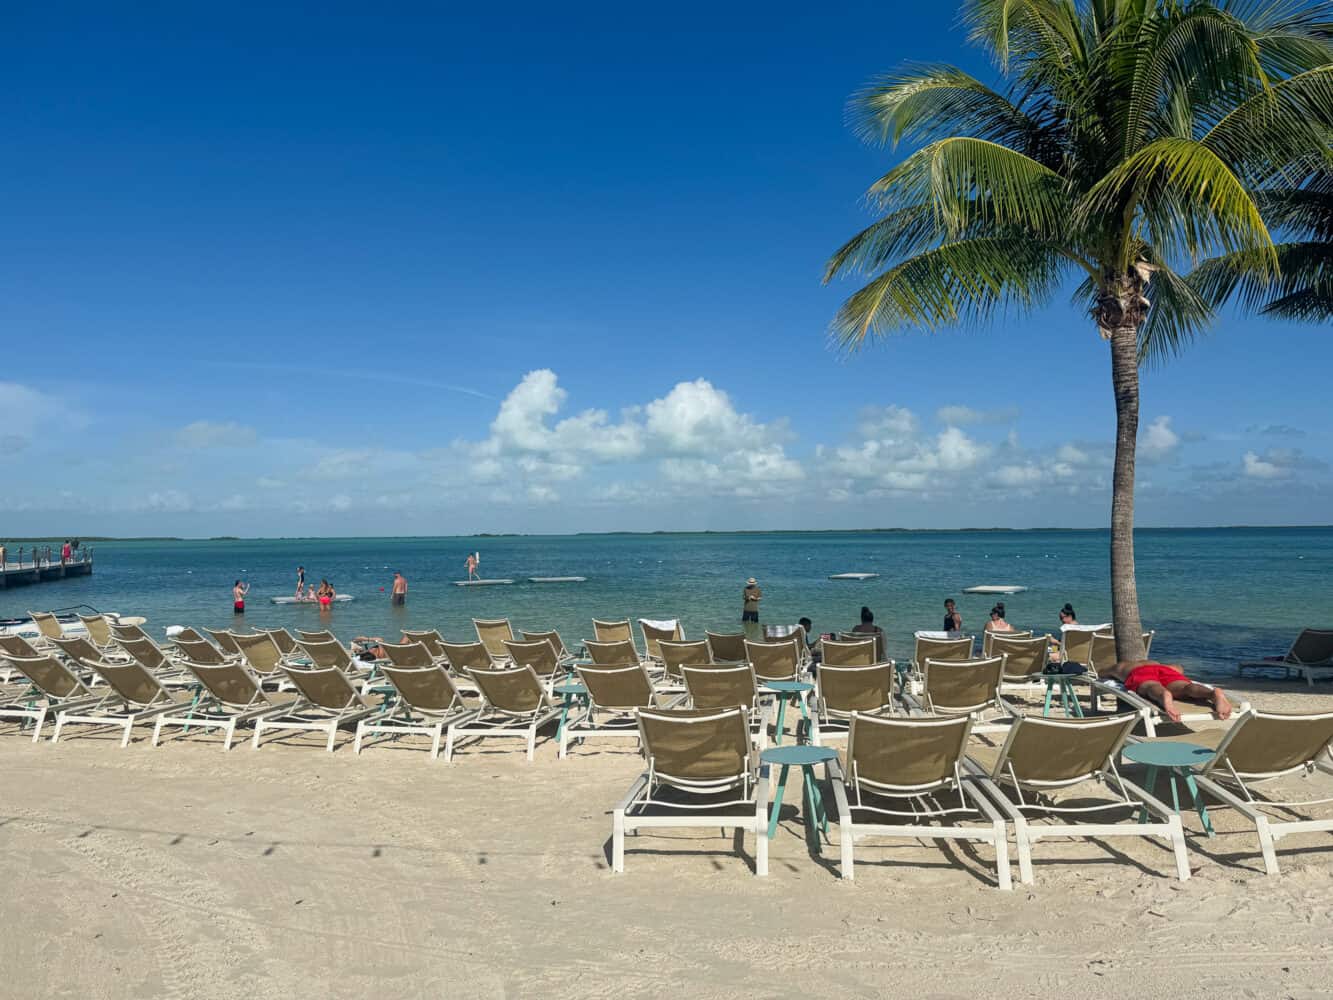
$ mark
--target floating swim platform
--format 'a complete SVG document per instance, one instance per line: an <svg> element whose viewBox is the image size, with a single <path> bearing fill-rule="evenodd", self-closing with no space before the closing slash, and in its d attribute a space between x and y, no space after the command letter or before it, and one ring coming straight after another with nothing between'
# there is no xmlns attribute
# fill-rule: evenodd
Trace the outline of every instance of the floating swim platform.
<svg viewBox="0 0 1333 1000"><path fill-rule="evenodd" d="M510 585L516 582L512 579L479 579L475 580L454 581L454 586L465 587L481 586L504 585Z"/></svg>
<svg viewBox="0 0 1333 1000"><path fill-rule="evenodd" d="M830 580L842 580L863 581L877 578L881 575L877 573L869 573L851 572L831 575L827 578Z"/></svg>
<svg viewBox="0 0 1333 1000"><path fill-rule="evenodd" d="M962 593L988 595L1004 595L1021 593L1028 590L1027 586L1013 585L983 585L964 588Z"/></svg>
<svg viewBox="0 0 1333 1000"><path fill-rule="evenodd" d="M551 576L549 577L533 577L529 578L529 582L536 583L573 583L586 582L587 578L583 576Z"/></svg>
<svg viewBox="0 0 1333 1000"><path fill-rule="evenodd" d="M295 598L294 596L270 597L271 603L277 605L317 605L320 603L318 599ZM333 599L334 602L349 602L355 599L353 595L343 594L336 594Z"/></svg>

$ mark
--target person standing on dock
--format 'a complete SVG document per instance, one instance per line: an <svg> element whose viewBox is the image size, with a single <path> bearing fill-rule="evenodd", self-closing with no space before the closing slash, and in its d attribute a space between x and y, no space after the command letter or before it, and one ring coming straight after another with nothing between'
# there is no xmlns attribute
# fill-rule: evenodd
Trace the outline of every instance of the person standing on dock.
<svg viewBox="0 0 1333 1000"><path fill-rule="evenodd" d="M743 602L742 623L752 622L759 623L759 609L762 593L754 577L749 577L743 592Z"/></svg>
<svg viewBox="0 0 1333 1000"><path fill-rule="evenodd" d="M243 614L245 610L245 597L249 590L249 585L241 580L235 580L233 588L233 606L234 614Z"/></svg>
<svg viewBox="0 0 1333 1000"><path fill-rule="evenodd" d="M479 579L478 569L479 563L479 552L473 552L467 557L466 566L469 581Z"/></svg>
<svg viewBox="0 0 1333 1000"><path fill-rule="evenodd" d="M303 566L298 566L296 589L295 595L298 600L302 598L305 585L305 571Z"/></svg>
<svg viewBox="0 0 1333 1000"><path fill-rule="evenodd" d="M395 606L401 606L405 605L408 586L405 577L399 572L395 570L392 588L391 600L391 604Z"/></svg>
<svg viewBox="0 0 1333 1000"><path fill-rule="evenodd" d="M64 565L70 561L72 556L72 548L69 540L68 539L64 541L61 550L61 564Z"/></svg>

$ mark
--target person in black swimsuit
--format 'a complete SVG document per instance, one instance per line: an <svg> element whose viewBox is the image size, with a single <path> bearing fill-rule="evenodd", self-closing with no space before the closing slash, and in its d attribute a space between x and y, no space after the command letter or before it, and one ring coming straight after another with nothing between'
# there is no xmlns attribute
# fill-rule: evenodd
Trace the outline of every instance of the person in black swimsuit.
<svg viewBox="0 0 1333 1000"><path fill-rule="evenodd" d="M954 599L950 598L945 600L944 605L946 613L944 619L943 630L947 632L962 632L962 617L957 611Z"/></svg>

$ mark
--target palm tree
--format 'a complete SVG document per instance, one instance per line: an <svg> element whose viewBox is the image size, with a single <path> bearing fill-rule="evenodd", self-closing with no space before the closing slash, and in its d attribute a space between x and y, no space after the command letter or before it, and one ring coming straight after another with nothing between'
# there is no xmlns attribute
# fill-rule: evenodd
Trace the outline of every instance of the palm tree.
<svg viewBox="0 0 1333 1000"><path fill-rule="evenodd" d="M954 66L912 66L875 81L850 102L853 124L868 142L918 146L868 191L880 218L837 250L827 266L825 280L850 271L871 275L870 281L843 303L833 323L834 335L848 348L861 347L871 335L987 321L1001 311L1026 311L1047 303L1071 275L1082 280L1075 294L1108 344L1117 421L1111 514L1110 568L1117 657L1140 660L1144 655L1134 569L1133 515L1140 362L1172 354L1208 324L1214 308L1181 273L1187 261L1228 254L1248 282L1269 282L1277 272L1277 256L1254 192L1275 175L1274 163L1290 164L1327 147L1320 124L1333 113L1330 4L1284 0L970 0L963 9L972 39L993 55L1007 84L998 91Z"/></svg>

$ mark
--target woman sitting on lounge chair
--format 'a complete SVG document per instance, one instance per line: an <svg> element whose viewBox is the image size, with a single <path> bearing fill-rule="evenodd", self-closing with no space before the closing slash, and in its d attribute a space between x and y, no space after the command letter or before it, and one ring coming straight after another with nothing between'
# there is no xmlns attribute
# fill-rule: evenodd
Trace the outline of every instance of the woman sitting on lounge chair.
<svg viewBox="0 0 1333 1000"><path fill-rule="evenodd" d="M1159 705L1168 719L1177 723L1181 721L1181 714L1175 706L1175 698L1211 703L1216 717L1221 720L1229 719L1233 707L1221 688L1212 687L1191 681L1178 666L1145 661L1119 661L1101 675L1121 680L1127 690Z"/></svg>

